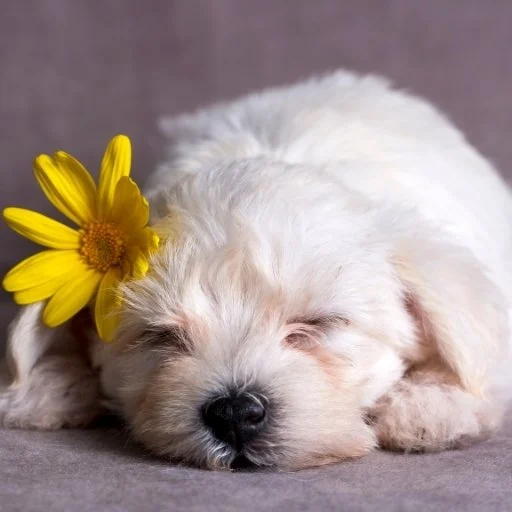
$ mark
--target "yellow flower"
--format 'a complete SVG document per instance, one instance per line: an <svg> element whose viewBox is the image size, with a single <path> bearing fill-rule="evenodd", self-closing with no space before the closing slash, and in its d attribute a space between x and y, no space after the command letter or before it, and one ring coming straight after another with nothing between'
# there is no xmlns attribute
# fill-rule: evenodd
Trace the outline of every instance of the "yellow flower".
<svg viewBox="0 0 512 512"><path fill-rule="evenodd" d="M11 269L4 278L3 285L6 290L13 293L17 304L29 304L48 299L43 314L43 322L50 327L55 327L68 320L95 299L94 314L98 333L103 340L110 341L117 327L120 298L116 288L122 280L140 278L148 271L148 257L158 246L159 238L149 226L149 206L136 184L129 177L131 162L131 146L129 138L120 134L111 140L102 159L98 187L83 165L69 154L60 151L51 156L42 154L35 159L34 170L37 181L52 204L80 228L74 229L34 211L11 207L4 210L4 219L13 230L48 249L31 256Z"/></svg>

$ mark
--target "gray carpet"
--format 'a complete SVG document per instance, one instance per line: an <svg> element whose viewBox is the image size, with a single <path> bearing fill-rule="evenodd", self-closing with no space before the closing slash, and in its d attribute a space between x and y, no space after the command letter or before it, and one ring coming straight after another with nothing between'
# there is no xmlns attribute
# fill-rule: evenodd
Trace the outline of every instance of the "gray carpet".
<svg viewBox="0 0 512 512"><path fill-rule="evenodd" d="M142 511L163 510L192 511L270 511L342 510L347 511L393 510L440 511L508 511L512 509L512 416L503 432L491 440L465 450L425 455L408 455L377 452L363 459L338 464L327 468L290 473L218 473L173 466L144 454L140 449L128 443L118 429L104 429L45 433L37 432L0 431L0 447L2 458L0 465L0 510L5 511Z"/></svg>
<svg viewBox="0 0 512 512"><path fill-rule="evenodd" d="M153 167L162 151L155 121L162 114L174 114L217 99L228 98L259 87L292 81L315 72L344 66L363 72L377 72L441 105L483 153L496 162L506 176L512 178L512 31L510 27L512 4L509 0L428 0L201 0L153 0L149 3L135 0L56 0L18 1L2 2L0 16L0 206L17 205L52 212L31 174L31 161L37 153L65 149L80 158L94 171L107 140L120 130L132 136L134 148L134 175L141 180ZM487 442L463 451L411 456L384 453L322 469L291 474L245 473L214 473L175 467L147 456L128 442L119 430L107 428L49 433L0 431L0 512L21 511L281 510L475 511L512 510L512 416L503 432ZM0 273L35 249L5 228L0 228ZM14 310L5 292L0 293L0 326L4 328Z"/></svg>

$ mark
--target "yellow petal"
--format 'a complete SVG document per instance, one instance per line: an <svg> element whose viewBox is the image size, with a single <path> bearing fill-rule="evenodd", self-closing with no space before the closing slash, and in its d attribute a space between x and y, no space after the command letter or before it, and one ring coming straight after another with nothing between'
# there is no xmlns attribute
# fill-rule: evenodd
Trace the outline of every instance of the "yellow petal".
<svg viewBox="0 0 512 512"><path fill-rule="evenodd" d="M125 267L125 273L129 274L130 277L134 279L139 279L145 276L149 268L149 264L148 260L141 249L136 246L132 246L127 249L126 254L125 260L128 268Z"/></svg>
<svg viewBox="0 0 512 512"><path fill-rule="evenodd" d="M103 275L92 269L89 269L79 275L69 280L58 289L48 302L43 313L43 321L46 326L51 327L55 327L63 323L71 318L89 303L93 296Z"/></svg>
<svg viewBox="0 0 512 512"><path fill-rule="evenodd" d="M19 305L26 305L41 301L49 298L65 283L68 278L67 275L62 275L54 279L40 284L33 287L14 292L14 300Z"/></svg>
<svg viewBox="0 0 512 512"><path fill-rule="evenodd" d="M36 254L24 260L10 270L3 279L3 286L6 291L13 292L35 287L60 278L71 273L78 273L87 268L81 259L78 252L74 250L47 250Z"/></svg>
<svg viewBox="0 0 512 512"><path fill-rule="evenodd" d="M135 182L125 175L118 182L115 191L110 217L112 221L120 225L125 232L132 232L143 228L149 222L149 207L148 203L141 193Z"/></svg>
<svg viewBox="0 0 512 512"><path fill-rule="evenodd" d="M34 242L47 247L57 249L75 249L79 247L79 232L65 225L36 212L20 208L9 207L3 210L3 215L5 220L11 229Z"/></svg>
<svg viewBox="0 0 512 512"><path fill-rule="evenodd" d="M34 169L35 175L44 193L56 208L77 224L82 225L94 218L96 211L96 186L91 176L80 162L67 153L61 151L54 154L53 158L47 155L39 155L34 162Z"/></svg>
<svg viewBox="0 0 512 512"><path fill-rule="evenodd" d="M95 320L98 333L101 339L108 342L112 341L119 322L119 306L118 285L121 279L121 270L117 267L112 267L104 276L100 284L96 300L95 309Z"/></svg>
<svg viewBox="0 0 512 512"><path fill-rule="evenodd" d="M134 245L139 247L145 255L150 255L158 249L160 243L160 239L156 232L150 227L145 227L144 229L137 231L133 233L129 240L130 245Z"/></svg>
<svg viewBox="0 0 512 512"><path fill-rule="evenodd" d="M115 189L118 182L121 177L129 175L131 163L131 144L129 138L124 135L116 135L109 143L107 147L101 163L98 192L98 213L101 218L106 218L110 213L114 198Z"/></svg>

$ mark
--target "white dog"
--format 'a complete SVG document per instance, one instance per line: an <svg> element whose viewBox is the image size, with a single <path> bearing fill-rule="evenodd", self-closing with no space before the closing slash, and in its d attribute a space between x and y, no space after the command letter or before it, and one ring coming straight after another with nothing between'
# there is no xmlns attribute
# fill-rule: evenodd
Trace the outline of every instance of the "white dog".
<svg viewBox="0 0 512 512"><path fill-rule="evenodd" d="M268 91L163 122L170 141L168 157L151 179L148 190L156 229L165 235L174 232L152 260L149 276L126 287L122 325L112 346L96 340L85 313L60 329L48 330L39 323L40 305L26 307L11 325L7 360L13 382L0 395L0 422L9 427L54 428L87 424L106 406L121 412L135 438L159 455L209 468L229 468L247 464L295 469L366 454L376 446L409 451L432 451L458 447L483 439L500 426L506 383L512 279L511 194L494 169L437 110L418 98L391 89L385 80L340 72L293 86Z"/></svg>

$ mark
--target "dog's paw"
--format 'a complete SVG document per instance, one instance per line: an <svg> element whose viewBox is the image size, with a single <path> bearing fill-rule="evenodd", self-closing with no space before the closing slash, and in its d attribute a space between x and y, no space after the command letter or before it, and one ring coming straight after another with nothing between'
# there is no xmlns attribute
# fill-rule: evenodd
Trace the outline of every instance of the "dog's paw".
<svg viewBox="0 0 512 512"><path fill-rule="evenodd" d="M472 395L453 385L425 383L403 380L377 403L371 414L374 421L374 427L381 448L411 452L434 452L466 446L486 438L500 426L502 413L500 406Z"/></svg>
<svg viewBox="0 0 512 512"><path fill-rule="evenodd" d="M18 403L14 393L3 393L0 397L0 428L12 429L35 430L56 430L65 427L65 419L62 415L51 413L42 415L38 412L36 415Z"/></svg>
<svg viewBox="0 0 512 512"><path fill-rule="evenodd" d="M77 357L52 356L43 358L33 369L28 380L0 388L0 427L36 430L54 430L66 427L77 427L84 426L92 422L103 411L99 400L100 390L98 376Z"/></svg>

